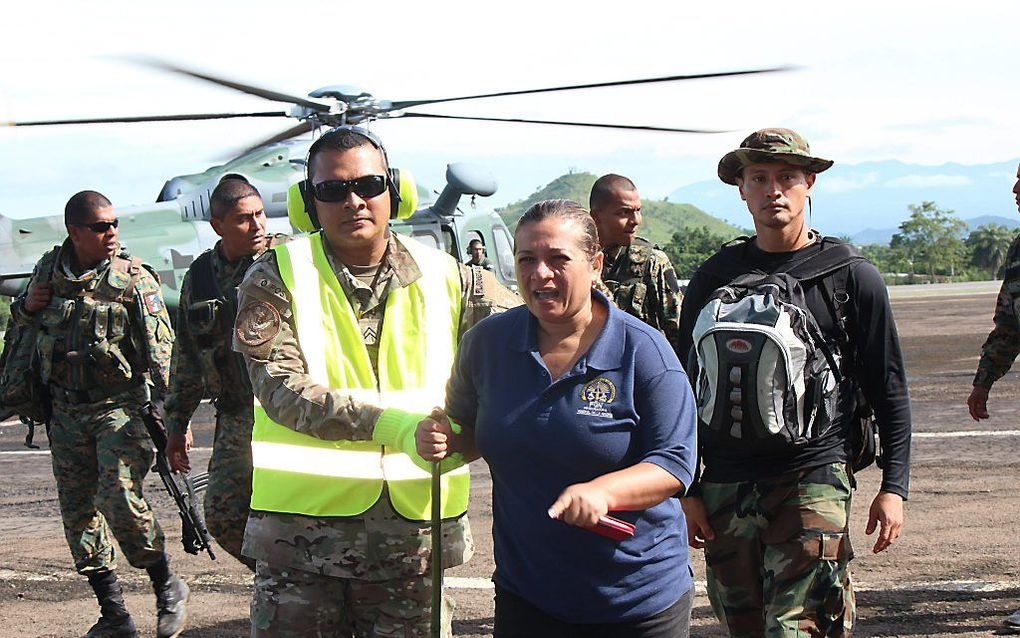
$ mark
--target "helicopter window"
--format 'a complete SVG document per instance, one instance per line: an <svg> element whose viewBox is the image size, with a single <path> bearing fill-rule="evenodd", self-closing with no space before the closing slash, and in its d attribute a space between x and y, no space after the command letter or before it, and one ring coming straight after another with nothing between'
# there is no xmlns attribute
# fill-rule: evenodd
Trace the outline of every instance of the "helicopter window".
<svg viewBox="0 0 1020 638"><path fill-rule="evenodd" d="M423 243L433 248L439 248L436 236L433 233L426 230L421 232L414 232L411 236L418 241Z"/></svg>
<svg viewBox="0 0 1020 638"><path fill-rule="evenodd" d="M453 230L449 225L443 224L442 229L443 241L445 245L446 251L454 257L459 259L459 250Z"/></svg>
<svg viewBox="0 0 1020 638"><path fill-rule="evenodd" d="M502 276L505 281L515 281L515 275L512 242L506 229L501 227L497 227L493 229L495 254L492 256Z"/></svg>

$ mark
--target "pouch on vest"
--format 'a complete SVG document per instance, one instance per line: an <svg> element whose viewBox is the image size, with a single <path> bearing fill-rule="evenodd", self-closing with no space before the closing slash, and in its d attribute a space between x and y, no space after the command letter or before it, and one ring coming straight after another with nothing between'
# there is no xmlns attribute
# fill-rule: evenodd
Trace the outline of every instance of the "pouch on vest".
<svg viewBox="0 0 1020 638"><path fill-rule="evenodd" d="M610 291L613 302L621 309L641 318L647 293L647 287L644 282L650 268L651 261L647 256L640 262L633 261L628 249L624 248L627 252L619 257L612 269L604 273L603 282ZM643 245L649 245L645 241Z"/></svg>

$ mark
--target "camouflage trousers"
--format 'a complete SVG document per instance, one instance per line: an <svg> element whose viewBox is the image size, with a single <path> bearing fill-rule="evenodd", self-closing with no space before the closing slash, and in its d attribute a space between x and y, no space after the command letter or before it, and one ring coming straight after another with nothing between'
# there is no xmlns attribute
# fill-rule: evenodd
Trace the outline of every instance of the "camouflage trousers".
<svg viewBox="0 0 1020 638"><path fill-rule="evenodd" d="M431 625L431 577L428 573L394 580L372 581L331 577L294 569L274 567L263 561L257 561L251 610L252 638L303 638L309 636L328 638L429 638ZM443 602L441 636L451 638L452 601L444 595Z"/></svg>
<svg viewBox="0 0 1020 638"><path fill-rule="evenodd" d="M847 528L851 494L850 482L843 464L832 464L764 480L729 483L702 482L702 498L716 539L705 544L708 593L715 614L734 638L846 637L851 635L856 613L849 568L853 556Z"/></svg>
<svg viewBox="0 0 1020 638"><path fill-rule="evenodd" d="M220 546L238 560L254 570L255 560L241 555L244 532L248 517L252 490L252 467L251 436L253 424L253 413L249 409L240 414L224 412L217 412L214 443L208 469L209 481L204 498L204 512L207 528Z"/></svg>
<svg viewBox="0 0 1020 638"><path fill-rule="evenodd" d="M70 404L55 401L49 432L52 463L65 535L78 572L85 573L115 568L116 549L112 540L115 536L130 565L142 568L152 564L164 554L164 535L143 495L143 483L153 460L152 443L137 412L142 397L132 390L96 403Z"/></svg>

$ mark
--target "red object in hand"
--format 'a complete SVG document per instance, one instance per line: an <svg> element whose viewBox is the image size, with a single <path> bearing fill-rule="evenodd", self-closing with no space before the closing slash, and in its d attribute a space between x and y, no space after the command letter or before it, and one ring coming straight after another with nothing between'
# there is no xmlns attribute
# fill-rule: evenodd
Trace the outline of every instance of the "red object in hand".
<svg viewBox="0 0 1020 638"><path fill-rule="evenodd" d="M600 517L597 523L594 526L583 528L618 542L629 538L633 536L636 528L633 524L607 515Z"/></svg>

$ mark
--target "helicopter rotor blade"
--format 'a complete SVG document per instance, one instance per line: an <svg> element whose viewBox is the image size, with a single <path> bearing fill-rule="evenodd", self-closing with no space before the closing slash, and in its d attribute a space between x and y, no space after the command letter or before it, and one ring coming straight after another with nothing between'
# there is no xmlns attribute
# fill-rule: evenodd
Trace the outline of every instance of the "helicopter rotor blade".
<svg viewBox="0 0 1020 638"><path fill-rule="evenodd" d="M663 127L639 125L623 125L599 123L560 121L536 120L530 119L460 116L423 113L404 113L400 117L405 118L409 117L456 120L466 120L519 123L568 126L603 128L610 129L667 132L701 134L710 134L731 132L726 130L692 129Z"/></svg>
<svg viewBox="0 0 1020 638"><path fill-rule="evenodd" d="M186 114L172 115L138 116L102 118L92 118L14 122L0 122L0 125L16 127L79 124L135 123L144 122L180 121L224 119L258 117L285 117L289 115L286 111L276 111L272 112L234 113Z"/></svg>
<svg viewBox="0 0 1020 638"><path fill-rule="evenodd" d="M437 103L496 97L585 89L657 83L747 75L779 72L793 70L797 68L793 66L782 66L771 68L669 76L643 79L607 82L513 91L434 99L397 101L393 102L393 110L405 109L411 107Z"/></svg>
<svg viewBox="0 0 1020 638"><path fill-rule="evenodd" d="M264 146L283 141L310 131L317 125L313 120L306 120L292 127L251 145L239 152L232 154L231 157L242 155Z"/></svg>
<svg viewBox="0 0 1020 638"><path fill-rule="evenodd" d="M259 97L275 101L286 102L302 106L317 112L328 112L330 107L322 103L309 100L303 97L291 95L247 84L174 65L158 59L140 58L129 58L134 62L154 68L184 75L216 84Z"/></svg>

